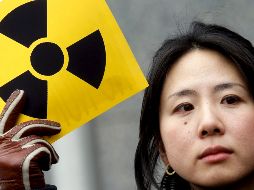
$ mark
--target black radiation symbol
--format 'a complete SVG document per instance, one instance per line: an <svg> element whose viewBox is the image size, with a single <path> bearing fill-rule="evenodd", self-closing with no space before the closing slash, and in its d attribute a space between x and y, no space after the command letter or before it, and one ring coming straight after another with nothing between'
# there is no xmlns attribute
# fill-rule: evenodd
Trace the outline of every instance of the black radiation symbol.
<svg viewBox="0 0 254 190"><path fill-rule="evenodd" d="M36 40L47 37L47 0L37 0L25 4L16 8L6 16L4 18L0 23L0 33L28 48ZM69 56L69 62L67 67L67 71L94 87L98 89L102 81L105 69L106 61L106 54L103 39L99 30L94 32L66 48ZM5 102L14 89L23 89L26 94L26 102L24 107L23 114L33 117L45 119L47 116L48 81L36 78L30 71L26 71L9 82L0 87L0 96ZM35 71L43 75L48 76L52 75L61 70L64 62L64 56L62 50L57 44L50 42L44 42L37 45L33 50L30 57L31 64ZM15 57L15 52L13 54Z"/></svg>

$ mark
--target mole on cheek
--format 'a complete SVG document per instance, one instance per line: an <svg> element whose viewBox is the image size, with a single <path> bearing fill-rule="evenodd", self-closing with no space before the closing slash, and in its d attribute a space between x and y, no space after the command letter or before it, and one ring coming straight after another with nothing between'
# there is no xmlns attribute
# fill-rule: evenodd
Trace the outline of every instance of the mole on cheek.
<svg viewBox="0 0 254 190"><path fill-rule="evenodd" d="M185 122L184 121L184 125L187 125L189 123Z"/></svg>

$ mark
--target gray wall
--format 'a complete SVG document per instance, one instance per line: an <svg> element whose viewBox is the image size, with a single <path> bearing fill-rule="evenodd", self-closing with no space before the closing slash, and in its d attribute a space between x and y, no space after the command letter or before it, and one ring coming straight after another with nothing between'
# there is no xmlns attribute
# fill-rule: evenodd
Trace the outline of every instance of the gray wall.
<svg viewBox="0 0 254 190"><path fill-rule="evenodd" d="M135 150L138 139L138 129L139 115L143 91L118 105L87 124L79 129L68 135L54 144L60 155L61 159L58 165L54 166L51 171L47 173L47 181L57 185L60 190L70 190L71 188L77 190L136 190L134 176L133 162ZM199 20L207 22L214 22L218 24L222 24L238 32L253 42L254 40L254 16L253 11L254 5L254 1L248 0L230 0L226 1L220 0L179 0L175 1L171 0L106 0L127 39L132 50L138 62L144 73L147 73L148 67L154 53L166 37L170 36L174 32L185 28L193 20Z"/></svg>

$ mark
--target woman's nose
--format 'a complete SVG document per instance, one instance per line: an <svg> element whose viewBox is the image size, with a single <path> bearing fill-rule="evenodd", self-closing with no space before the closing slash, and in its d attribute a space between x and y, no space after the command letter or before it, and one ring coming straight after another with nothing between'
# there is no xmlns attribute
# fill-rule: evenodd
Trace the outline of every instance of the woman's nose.
<svg viewBox="0 0 254 190"><path fill-rule="evenodd" d="M221 117L217 111L215 110L217 109L213 109L210 107L205 107L201 112L198 129L198 134L200 138L205 138L209 136L222 135L225 133L225 129L220 117Z"/></svg>

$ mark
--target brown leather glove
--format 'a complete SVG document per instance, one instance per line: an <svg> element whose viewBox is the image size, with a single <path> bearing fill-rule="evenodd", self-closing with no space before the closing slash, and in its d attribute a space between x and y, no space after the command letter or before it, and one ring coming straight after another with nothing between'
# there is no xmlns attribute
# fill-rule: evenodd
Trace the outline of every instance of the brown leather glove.
<svg viewBox="0 0 254 190"><path fill-rule="evenodd" d="M42 170L49 170L52 164L58 163L58 156L53 147L49 143L42 139L42 136L48 136L56 134L60 132L60 125L55 122L47 120L34 120L22 123L15 126L14 127L22 106L24 91L16 90L11 95L7 101L5 106L0 116L0 190L26 190L44 188L45 186L44 176Z"/></svg>

